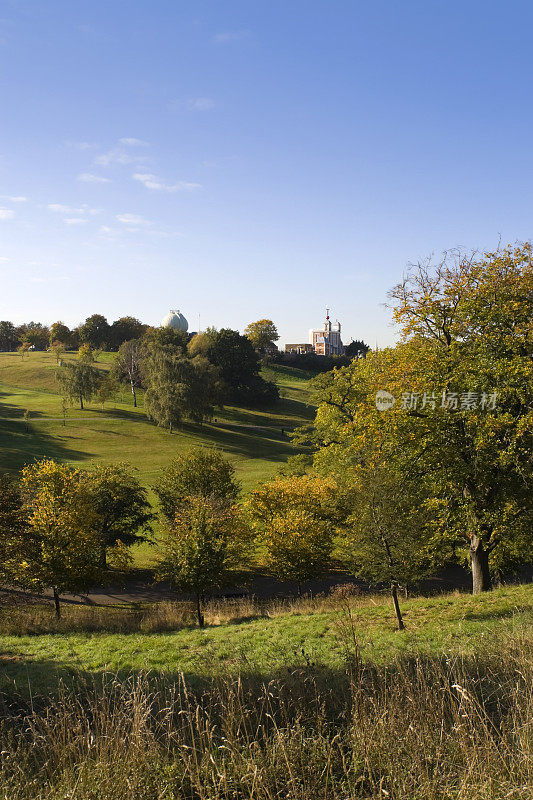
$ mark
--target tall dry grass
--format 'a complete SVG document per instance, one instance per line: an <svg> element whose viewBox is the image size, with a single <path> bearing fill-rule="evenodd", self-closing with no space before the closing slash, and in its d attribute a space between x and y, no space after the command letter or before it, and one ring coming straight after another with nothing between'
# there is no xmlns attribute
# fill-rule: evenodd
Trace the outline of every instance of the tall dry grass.
<svg viewBox="0 0 533 800"><path fill-rule="evenodd" d="M0 608L0 635L25 635L55 633L98 632L117 633L159 633L196 625L196 610L193 602L181 601L162 601L141 605L94 606L63 603L61 619L56 618L50 604L7 606ZM224 598L209 600L203 609L206 625L214 625L262 617L274 617L284 614L301 614L340 609L348 597L351 605L359 607L376 602L372 595L352 595L350 587L340 587L338 591L318 595L289 598L259 599L255 597ZM383 602L383 597L377 597L379 605Z"/></svg>
<svg viewBox="0 0 533 800"><path fill-rule="evenodd" d="M346 669L335 673L315 668L289 669L267 681L229 678L219 679L200 695L193 695L184 679L174 685L139 674L122 681L110 676L80 683L77 691L63 690L58 698L30 702L12 697L4 698L0 728L0 796L12 800L240 800L367 800L529 800L533 795L533 637L522 635L493 644L492 652L474 658L434 659L405 657L387 668L362 665L348 622L345 641Z"/></svg>

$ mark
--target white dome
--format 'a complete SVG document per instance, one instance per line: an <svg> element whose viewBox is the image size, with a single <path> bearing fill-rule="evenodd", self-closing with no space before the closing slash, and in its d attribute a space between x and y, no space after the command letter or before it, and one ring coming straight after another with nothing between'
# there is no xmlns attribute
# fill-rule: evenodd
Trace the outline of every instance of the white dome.
<svg viewBox="0 0 533 800"><path fill-rule="evenodd" d="M168 327L185 332L189 331L188 330L188 323L186 319L179 310L171 310L164 318L161 323L161 327Z"/></svg>

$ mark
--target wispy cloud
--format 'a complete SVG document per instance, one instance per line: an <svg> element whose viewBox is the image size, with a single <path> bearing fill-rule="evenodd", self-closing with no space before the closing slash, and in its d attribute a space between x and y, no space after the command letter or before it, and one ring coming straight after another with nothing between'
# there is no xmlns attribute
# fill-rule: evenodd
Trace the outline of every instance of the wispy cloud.
<svg viewBox="0 0 533 800"><path fill-rule="evenodd" d="M99 213L99 209L92 208L85 204L80 207L76 208L57 203L52 203L47 205L47 208L52 211L58 213L73 215L94 215Z"/></svg>
<svg viewBox="0 0 533 800"><path fill-rule="evenodd" d="M212 110L215 106L215 102L211 98L207 97L199 97L189 101L189 108L195 111L208 111Z"/></svg>
<svg viewBox="0 0 533 800"><path fill-rule="evenodd" d="M191 191L201 188L201 184L191 182L181 181L174 184L168 184L153 174L145 173L134 173L132 178L142 183L146 188L154 190L169 192L171 193L179 191Z"/></svg>
<svg viewBox="0 0 533 800"><path fill-rule="evenodd" d="M16 196L2 195L1 197L5 200L6 200L13 203L20 203L27 202L28 198L25 196Z"/></svg>
<svg viewBox="0 0 533 800"><path fill-rule="evenodd" d="M92 173L82 173L77 176L77 178L79 181L87 183L96 183L94 184L102 183L106 183L110 182L110 179L102 176L96 175Z"/></svg>
<svg viewBox="0 0 533 800"><path fill-rule="evenodd" d="M4 208L0 208L0 220L4 221L10 219L14 217L15 213L12 209Z"/></svg>
<svg viewBox="0 0 533 800"><path fill-rule="evenodd" d="M87 220L83 218L79 217L75 217L73 218L66 218L63 220L65 224L70 225L86 224Z"/></svg>
<svg viewBox="0 0 533 800"><path fill-rule="evenodd" d="M98 146L94 143L83 141L74 142L76 141L66 141L66 145L71 148L83 151L93 149Z"/></svg>
<svg viewBox="0 0 533 800"><path fill-rule="evenodd" d="M132 137L124 137L119 139L119 143L123 145L130 146L142 146L144 147L149 146L149 143L145 141Z"/></svg>
<svg viewBox="0 0 533 800"><path fill-rule="evenodd" d="M246 29L242 29L235 31L223 31L216 34L212 37L214 42L218 44L222 44L241 40L249 37L250 31Z"/></svg>
<svg viewBox="0 0 533 800"><path fill-rule="evenodd" d="M0 263L4 263L9 261L9 258L4 256L0 256Z"/></svg>
<svg viewBox="0 0 533 800"><path fill-rule="evenodd" d="M95 157L94 162L95 165L104 166L109 166L113 164L126 165L145 162L148 160L146 156L141 156L128 153L120 148L112 148L112 149Z"/></svg>
<svg viewBox="0 0 533 800"><path fill-rule="evenodd" d="M152 224L152 223L141 216L136 214L125 213L116 215L116 219L120 222L128 226L133 226L137 227L142 226L148 226Z"/></svg>

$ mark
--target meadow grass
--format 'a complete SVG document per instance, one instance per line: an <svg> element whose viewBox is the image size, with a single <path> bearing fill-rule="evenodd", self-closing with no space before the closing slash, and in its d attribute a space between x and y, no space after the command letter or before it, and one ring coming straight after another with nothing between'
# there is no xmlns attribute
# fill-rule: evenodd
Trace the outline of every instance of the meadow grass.
<svg viewBox="0 0 533 800"><path fill-rule="evenodd" d="M80 651L80 641L67 633L32 637L44 646L32 656L48 675L48 693L36 681L36 675L28 670L24 687L12 679L4 682L0 706L0 794L14 800L282 800L529 800L533 783L533 641L531 625L523 617L532 598L528 587L509 587L485 597L468 598L460 596L413 600L408 603L411 634L425 627L432 646L420 648L421 639L404 648L406 633L393 633L389 613L376 597L348 603L345 596L335 613L322 598L291 609L272 609L267 636L240 642L232 660L227 649L230 626L236 634L259 621L175 633L174 638L130 635L135 645L135 667L107 671ZM308 656L314 643L324 637L324 627L311 628L307 621L337 613L337 633L327 637L321 659ZM272 658L271 639L288 620L294 624L281 661ZM377 638L382 631L381 657L365 654L364 634ZM182 658L182 636L193 637L197 655L193 665ZM264 654L261 669L248 669L249 644ZM66 659L62 683L52 681L54 656ZM147 656L163 643L164 666ZM62 656L52 640L66 644ZM11 653L5 653L3 667L9 667ZM18 642L26 647L30 637L19 637ZM221 634L214 652L213 633ZM308 655L299 653L303 641Z"/></svg>
<svg viewBox="0 0 533 800"><path fill-rule="evenodd" d="M34 688L44 691L70 675L73 668L88 673L144 671L165 674L185 673L194 681L204 681L222 673L268 675L271 670L282 670L288 665L314 664L329 669L339 669L344 660L346 625L350 627L357 640L361 658L372 663L387 664L400 653L421 653L434 657L444 654L471 654L490 644L494 631L517 632L533 624L533 585L505 587L483 595L454 594L406 600L401 604L407 630L398 634L391 604L386 596L349 596L344 588L316 598L266 601L249 600L217 600L207 605L205 612L207 627L201 630L194 627L194 612L190 603L170 602L126 608L64 607L62 621L55 620L50 607L3 608L0 614L1 643L4 656L3 681L14 682L22 689L29 679Z"/></svg>

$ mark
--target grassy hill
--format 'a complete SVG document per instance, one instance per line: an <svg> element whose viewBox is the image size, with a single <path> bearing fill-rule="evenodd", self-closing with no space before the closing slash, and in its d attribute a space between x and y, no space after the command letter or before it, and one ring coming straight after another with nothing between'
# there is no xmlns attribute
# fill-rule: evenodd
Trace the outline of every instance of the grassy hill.
<svg viewBox="0 0 533 800"><path fill-rule="evenodd" d="M33 352L22 358L19 354L0 353L0 472L13 471L34 460L47 457L77 466L88 467L95 463L125 462L137 469L140 482L149 488L154 484L161 469L180 452L196 445L218 447L233 464L244 492L273 475L284 461L296 451L288 435L289 430L302 424L314 416L307 392L308 374L301 370L275 366L269 367L265 376L278 384L281 400L269 409L251 409L229 406L217 411L214 420L203 425L188 424L172 435L150 422L143 412L143 392L138 392L138 407L134 409L131 394L126 386L104 408L98 403L87 404L84 411L72 406L63 425L62 402L56 379L56 357L50 353ZM135 548L136 566L149 566L152 550L148 543ZM103 371L109 370L115 354L103 353L94 366ZM27 431L23 418L25 410L29 410L30 418ZM76 354L66 354L66 360L75 360Z"/></svg>
<svg viewBox="0 0 533 800"><path fill-rule="evenodd" d="M213 445L219 447L233 463L245 491L274 473L279 465L295 451L287 435L288 430L301 424L312 416L306 389L308 375L300 370L270 366L267 377L276 381L280 389L281 401L271 408L264 410L225 406L208 425L187 424L177 434L171 435L148 421L143 412L141 391L138 408L134 408L127 387L103 408L97 403L89 404L84 412L74 407L69 409L65 426L61 418L61 401L55 376L57 367L55 357L49 353L30 353L23 360L19 354L0 353L0 445L2 452L0 471L15 470L33 459L48 456L71 464L87 466L95 462L126 461L137 468L141 479L147 486L153 483L159 470L177 453L193 445ZM103 353L95 366L103 371L109 369L114 354ZM31 420L27 434L22 418L26 408L30 413ZM76 357L68 354L67 361Z"/></svg>

